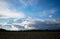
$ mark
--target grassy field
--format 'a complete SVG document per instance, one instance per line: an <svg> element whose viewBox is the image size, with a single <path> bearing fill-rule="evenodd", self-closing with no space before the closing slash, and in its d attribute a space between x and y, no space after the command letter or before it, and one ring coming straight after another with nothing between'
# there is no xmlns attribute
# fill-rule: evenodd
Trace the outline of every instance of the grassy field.
<svg viewBox="0 0 60 39"><path fill-rule="evenodd" d="M60 39L60 32L0 32L0 39Z"/></svg>

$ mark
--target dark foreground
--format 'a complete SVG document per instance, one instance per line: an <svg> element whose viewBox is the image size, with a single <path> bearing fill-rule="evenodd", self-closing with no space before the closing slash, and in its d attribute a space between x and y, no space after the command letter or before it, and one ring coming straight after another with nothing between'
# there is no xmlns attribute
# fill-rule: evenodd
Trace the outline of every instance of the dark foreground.
<svg viewBox="0 0 60 39"><path fill-rule="evenodd" d="M60 39L60 32L39 32L41 31L37 32L36 31L32 32L0 32L0 39Z"/></svg>

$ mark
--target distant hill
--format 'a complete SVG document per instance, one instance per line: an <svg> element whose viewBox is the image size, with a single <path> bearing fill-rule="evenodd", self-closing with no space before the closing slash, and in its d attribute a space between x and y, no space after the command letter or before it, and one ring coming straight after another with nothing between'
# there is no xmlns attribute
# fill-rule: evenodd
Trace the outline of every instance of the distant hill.
<svg viewBox="0 0 60 39"><path fill-rule="evenodd" d="M6 30L4 29L0 29L0 32L6 32Z"/></svg>
<svg viewBox="0 0 60 39"><path fill-rule="evenodd" d="M49 29L43 30L23 30L17 31L13 31L2 29L0 29L0 32L58 32L56 31L60 32L60 30L47 30Z"/></svg>

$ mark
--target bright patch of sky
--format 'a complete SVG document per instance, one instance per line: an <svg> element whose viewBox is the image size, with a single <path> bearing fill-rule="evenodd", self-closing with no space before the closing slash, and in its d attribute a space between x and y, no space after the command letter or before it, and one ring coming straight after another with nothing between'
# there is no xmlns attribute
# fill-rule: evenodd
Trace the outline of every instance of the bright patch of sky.
<svg viewBox="0 0 60 39"><path fill-rule="evenodd" d="M42 21L43 19L52 19L53 20L53 19L55 20L57 19L60 20L60 0L0 0L0 24L6 23L5 24L14 24L14 23L18 23L19 24L20 23L20 26L22 26L21 24L23 23L24 24L28 18L29 20L34 19L35 21L37 19ZM13 26L13 30L16 29L18 30L19 29ZM34 29L34 27L29 27ZM30 22L29 23L27 22L28 25ZM26 24L24 25L25 26L25 25L27 26ZM59 22L60 23L60 21ZM42 19L42 20L41 20Z"/></svg>

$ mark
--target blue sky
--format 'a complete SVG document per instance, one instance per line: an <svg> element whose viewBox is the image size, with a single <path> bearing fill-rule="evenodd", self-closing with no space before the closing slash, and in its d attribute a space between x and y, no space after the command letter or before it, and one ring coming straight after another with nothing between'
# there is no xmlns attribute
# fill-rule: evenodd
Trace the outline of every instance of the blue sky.
<svg viewBox="0 0 60 39"><path fill-rule="evenodd" d="M60 23L59 19L60 20L60 0L0 0L0 24L3 24L4 23L4 24L9 24L10 23L11 25L15 23L18 23L19 24L20 23L20 24L23 24L25 22L25 20L29 19L28 20L32 20L33 19L33 20L39 20L42 21L42 20L50 20L50 19L54 22L57 20L58 23ZM20 26L23 26L23 25L20 25ZM34 25L36 25L34 24ZM33 21L34 22L34 21ZM49 21L48 21L49 22ZM59 22L58 21L59 21Z"/></svg>
<svg viewBox="0 0 60 39"><path fill-rule="evenodd" d="M34 18L38 18L36 17L41 18L49 18L50 15L52 15L52 18L60 18L60 13L59 15L60 11L60 1L58 0L11 0L8 2L12 4L12 6L10 6L11 11L12 10L16 9L19 13L20 11L24 12L24 14L28 16L32 16ZM43 16L42 17L42 15L43 15Z"/></svg>

